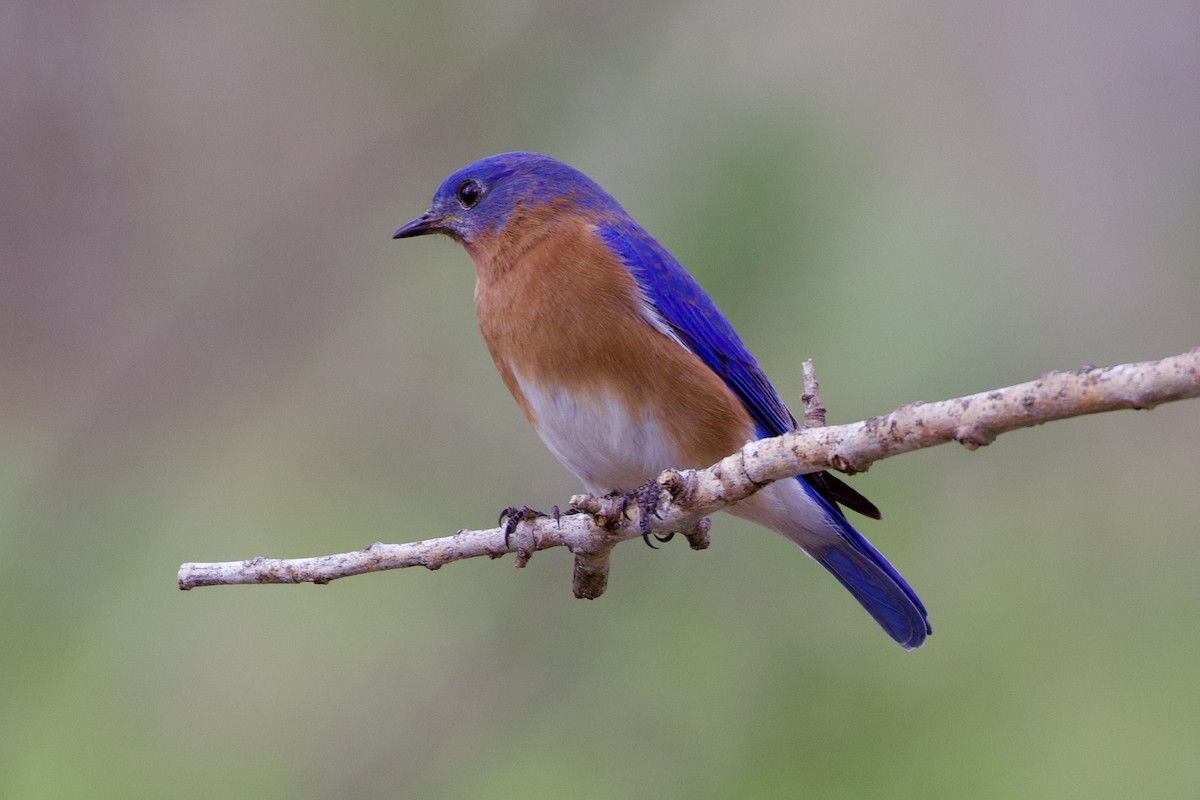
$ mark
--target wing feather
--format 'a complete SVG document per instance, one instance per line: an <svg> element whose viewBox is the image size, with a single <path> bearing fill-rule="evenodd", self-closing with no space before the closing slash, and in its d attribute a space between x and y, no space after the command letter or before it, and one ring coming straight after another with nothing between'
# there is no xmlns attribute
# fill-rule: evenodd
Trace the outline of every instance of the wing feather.
<svg viewBox="0 0 1200 800"><path fill-rule="evenodd" d="M706 292L666 249L636 224L617 222L597 225L597 233L609 248L615 252L634 276L645 298L676 339L722 378L745 405L763 437L778 436L797 427L795 419L748 349ZM824 472L800 477L837 510L839 503L877 520L881 514L870 501L836 477Z"/></svg>

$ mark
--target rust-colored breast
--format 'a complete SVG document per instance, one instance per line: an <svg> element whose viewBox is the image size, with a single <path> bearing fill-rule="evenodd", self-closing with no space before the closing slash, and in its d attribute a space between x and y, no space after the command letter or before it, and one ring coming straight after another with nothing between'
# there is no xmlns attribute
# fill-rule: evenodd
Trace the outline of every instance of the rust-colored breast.
<svg viewBox="0 0 1200 800"><path fill-rule="evenodd" d="M750 416L732 391L698 357L648 322L634 277L596 235L589 220L571 214L559 204L517 209L502 234L487 242L477 242L469 249L478 275L475 296L481 332L504 381L535 429L539 423L519 383L530 382L572 393L606 393L628 406L631 414L652 414L687 463L673 465L683 467L705 466L734 451L754 434Z"/></svg>

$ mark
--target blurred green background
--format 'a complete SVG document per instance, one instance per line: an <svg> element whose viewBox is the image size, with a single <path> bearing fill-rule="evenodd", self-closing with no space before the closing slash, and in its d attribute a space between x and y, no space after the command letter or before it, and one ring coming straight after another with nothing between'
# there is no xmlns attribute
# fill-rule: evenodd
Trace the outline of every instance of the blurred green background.
<svg viewBox="0 0 1200 800"><path fill-rule="evenodd" d="M320 554L489 526L505 504L562 505L578 487L532 435L496 375L475 328L470 261L451 242L389 239L455 167L500 150L541 150L581 168L608 189L708 287L788 399L799 397L801 359L814 357L832 422L1036 378L1046 370L1165 357L1200 343L1200 17L1193 2L1095 3L510 3L13 2L0 10L0 798L123 797L831 797L948 798L1194 796L1200 781L1199 403L1084 418L1008 435L974 455L952 445L883 462L853 482L884 509L885 521L860 525L921 592L936 632L924 650L904 654L837 585L782 538L721 516L709 552L619 547L608 595L590 604L571 598L568 554L542 553L521 573L506 558L310 585L176 590L179 562Z"/></svg>

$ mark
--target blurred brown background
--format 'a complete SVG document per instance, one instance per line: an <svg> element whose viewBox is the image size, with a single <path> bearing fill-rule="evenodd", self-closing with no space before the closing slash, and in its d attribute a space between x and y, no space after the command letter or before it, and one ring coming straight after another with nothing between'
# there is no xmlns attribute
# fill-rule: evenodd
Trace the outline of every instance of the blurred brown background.
<svg viewBox="0 0 1200 800"><path fill-rule="evenodd" d="M180 593L173 582L180 561L313 555L491 525L505 504L561 505L577 487L530 432L495 374L474 326L470 262L452 243L389 239L458 165L506 149L541 150L579 167L608 189L708 287L787 398L799 396L801 359L814 357L832 422L1031 379L1050 369L1164 357L1200 343L1200 8L1193 2L1095 3L513 3L15 2L0 8L0 797L129 797L1185 797L1200 783L1199 404L1091 417L1009 435L975 455L950 446L885 462L853 482L884 509L885 521L860 526L910 579L930 609L936 634L922 652L903 654L837 585L783 539L721 516L709 552L620 547L609 594L591 604L570 597L568 554L543 553L522 573L507 561L354 578L325 587L228 587Z"/></svg>

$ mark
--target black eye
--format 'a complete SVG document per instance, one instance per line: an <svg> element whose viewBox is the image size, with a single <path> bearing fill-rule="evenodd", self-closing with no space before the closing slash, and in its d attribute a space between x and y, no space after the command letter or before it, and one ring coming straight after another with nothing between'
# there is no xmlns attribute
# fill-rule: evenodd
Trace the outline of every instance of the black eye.
<svg viewBox="0 0 1200 800"><path fill-rule="evenodd" d="M482 195L482 187L478 182L472 179L468 179L461 183L456 192L456 197L464 209L471 209L478 203Z"/></svg>

